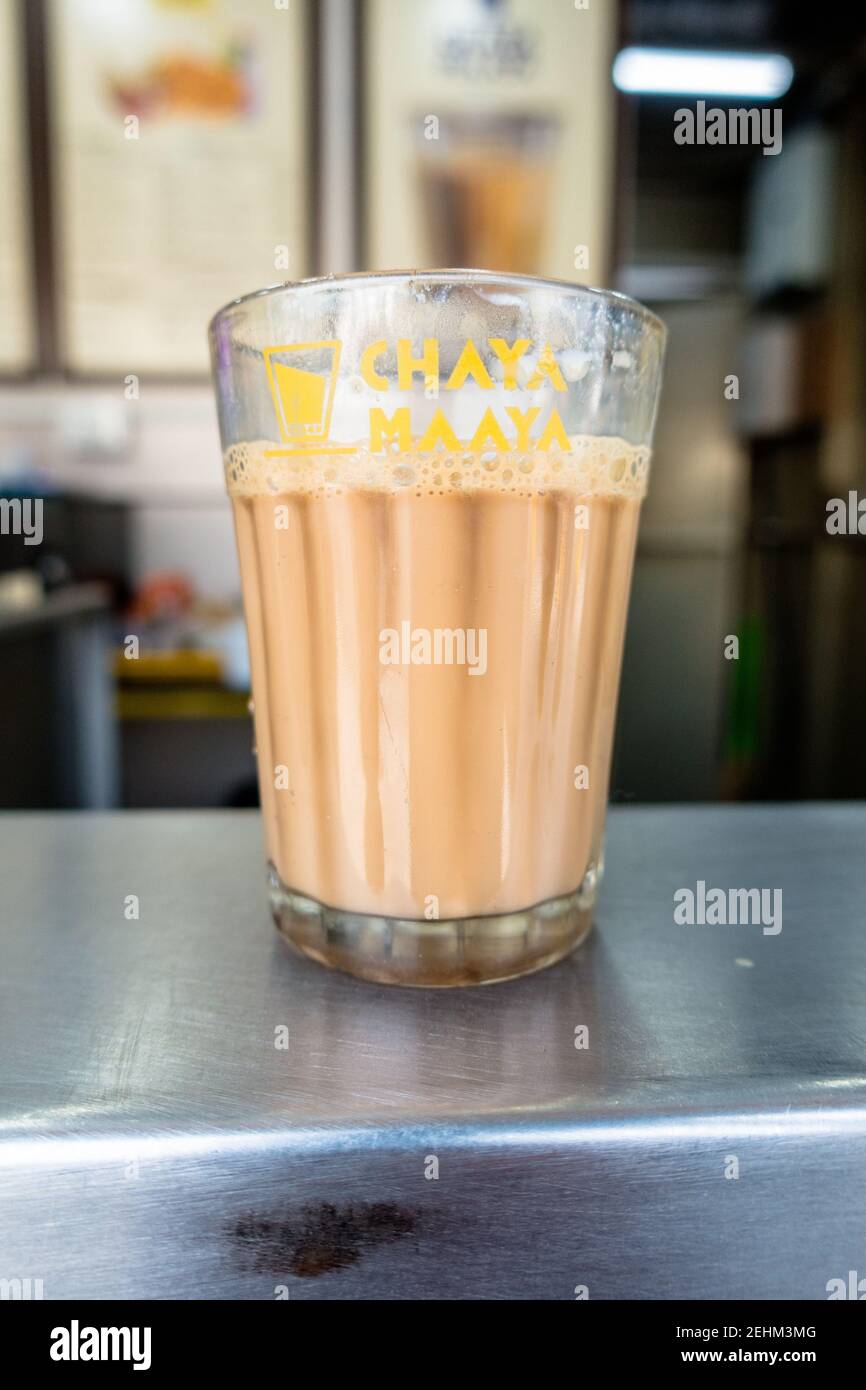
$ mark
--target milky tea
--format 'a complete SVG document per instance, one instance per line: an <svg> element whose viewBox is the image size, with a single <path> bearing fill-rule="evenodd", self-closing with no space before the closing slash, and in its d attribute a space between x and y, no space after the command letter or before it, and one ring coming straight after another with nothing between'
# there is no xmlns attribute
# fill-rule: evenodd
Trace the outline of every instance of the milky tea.
<svg viewBox="0 0 866 1390"><path fill-rule="evenodd" d="M508 978L558 960L586 934L601 874L604 821L622 649L641 498L645 494L664 333L654 316L623 297L520 277L447 271L312 281L247 298L221 312L211 328L227 480L234 513L250 651L260 787L274 917L289 941L317 960L378 981L430 985L469 984Z"/></svg>

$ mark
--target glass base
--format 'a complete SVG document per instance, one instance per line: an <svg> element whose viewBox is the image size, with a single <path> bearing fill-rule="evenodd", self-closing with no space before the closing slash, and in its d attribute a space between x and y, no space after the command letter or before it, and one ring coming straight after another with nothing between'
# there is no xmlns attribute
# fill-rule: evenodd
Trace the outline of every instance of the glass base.
<svg viewBox="0 0 866 1390"><path fill-rule="evenodd" d="M500 982L544 968L562 959L584 940L591 926L597 876L592 870L578 890L511 914L433 921L375 916L330 908L284 885L272 864L268 864L271 911L279 931L298 951L322 964L377 983L422 987L467 986Z"/></svg>

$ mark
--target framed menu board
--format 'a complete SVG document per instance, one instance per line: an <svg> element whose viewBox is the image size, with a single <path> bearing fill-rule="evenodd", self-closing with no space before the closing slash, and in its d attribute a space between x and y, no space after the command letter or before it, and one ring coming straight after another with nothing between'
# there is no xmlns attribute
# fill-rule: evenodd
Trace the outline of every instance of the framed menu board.
<svg viewBox="0 0 866 1390"><path fill-rule="evenodd" d="M206 325L214 310L238 294L309 273L309 231L307 82L309 65L306 0L50 0L50 35L59 312L64 364L76 372L198 373L207 370Z"/></svg>
<svg viewBox="0 0 866 1390"><path fill-rule="evenodd" d="M28 369L34 364L36 349L29 228L30 224L26 173L23 62L23 46L18 23L20 15L16 0L0 0L0 189L0 306L0 372L13 373Z"/></svg>
<svg viewBox="0 0 866 1390"><path fill-rule="evenodd" d="M605 284L609 271L615 95L610 75L617 11L616 0L380 0L368 0L365 71L367 160L365 233L368 259L376 268L408 266L471 266L545 275L594 284Z"/></svg>

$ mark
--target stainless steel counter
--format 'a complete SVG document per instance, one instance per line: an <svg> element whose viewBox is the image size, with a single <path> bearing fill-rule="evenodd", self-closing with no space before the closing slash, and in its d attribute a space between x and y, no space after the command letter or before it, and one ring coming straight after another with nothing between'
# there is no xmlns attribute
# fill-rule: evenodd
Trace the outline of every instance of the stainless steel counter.
<svg viewBox="0 0 866 1390"><path fill-rule="evenodd" d="M572 1298L585 1285L590 1298L826 1298L826 1281L866 1270L866 929L863 889L866 806L614 809L609 820L607 878L593 938L570 962L520 982L460 992L402 991L357 983L294 957L271 928L265 903L258 818L252 813L0 816L0 1279L42 1279L45 1297L255 1298L425 1298ZM782 889L783 931L768 936L759 926L679 926L673 920L673 893L701 879L709 886Z"/></svg>

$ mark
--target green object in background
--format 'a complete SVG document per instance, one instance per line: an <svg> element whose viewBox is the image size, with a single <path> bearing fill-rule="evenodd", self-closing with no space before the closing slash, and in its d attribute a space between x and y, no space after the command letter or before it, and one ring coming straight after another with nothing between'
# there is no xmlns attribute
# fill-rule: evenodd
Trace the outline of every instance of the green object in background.
<svg viewBox="0 0 866 1390"><path fill-rule="evenodd" d="M729 717L724 743L726 757L741 759L752 756L757 752L759 740L760 698L766 639L763 620L757 616L750 616L743 621L738 632L739 646L738 659L733 662L733 685Z"/></svg>

